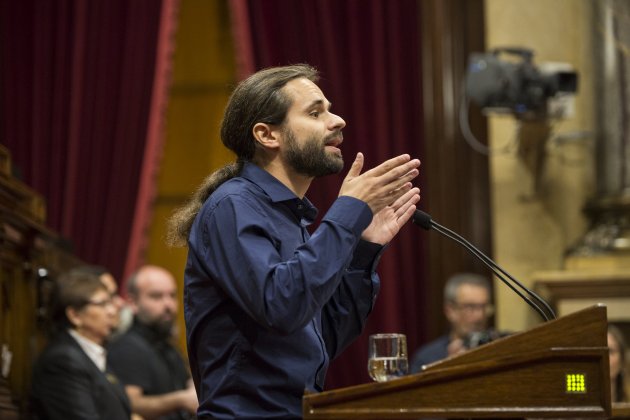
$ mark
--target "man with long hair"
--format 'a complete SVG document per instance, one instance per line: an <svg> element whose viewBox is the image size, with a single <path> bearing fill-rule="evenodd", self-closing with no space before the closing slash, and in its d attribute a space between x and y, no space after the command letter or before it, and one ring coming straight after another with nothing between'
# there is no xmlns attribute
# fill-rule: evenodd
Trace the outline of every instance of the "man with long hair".
<svg viewBox="0 0 630 420"><path fill-rule="evenodd" d="M172 217L170 242L189 244L185 277L184 302L189 360L199 399L198 418L301 418L301 399L305 390L322 391L328 363L359 335L371 310L380 285L375 269L382 251L412 215L420 198L418 189L410 183L418 174L419 160L401 154L362 174L364 156L358 153L342 184L339 195L311 236L306 227L315 220L317 210L304 195L314 178L340 172L343 168L341 147L345 120L331 112L331 104L317 85L318 72L307 64L265 69L252 75L237 86L227 104L221 128L222 142L237 155L237 161L210 175L189 203Z"/></svg>

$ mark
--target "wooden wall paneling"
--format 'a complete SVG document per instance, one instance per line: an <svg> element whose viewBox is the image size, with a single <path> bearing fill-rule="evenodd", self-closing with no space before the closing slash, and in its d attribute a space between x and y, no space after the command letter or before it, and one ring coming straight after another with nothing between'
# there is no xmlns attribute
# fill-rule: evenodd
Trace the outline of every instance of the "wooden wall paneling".
<svg viewBox="0 0 630 420"><path fill-rule="evenodd" d="M487 157L473 150L464 140L459 129L459 108L468 56L471 52L484 51L484 4L482 0L427 0L421 2L423 80L425 143L422 170L426 181L423 190L423 208L433 216L434 220L467 238L486 253L491 253L489 170ZM428 272L432 286L427 292L428 313L437 314L442 312L442 291L445 280L451 275L460 271L473 271L487 274L486 268L464 249L436 232L428 232L429 265ZM479 141L486 141L486 121L476 109L470 113L469 124ZM429 325L429 335L433 337L443 333L447 327L446 320L442 317Z"/></svg>
<svg viewBox="0 0 630 420"><path fill-rule="evenodd" d="M21 418L28 418L28 397L30 390L32 364L45 344L45 325L41 321L38 272L41 267L53 275L81 263L64 244L60 237L45 226L45 203L41 196L16 179L10 176L10 156L7 150L0 146L0 159L4 162L0 167L0 353L5 347L12 355L10 366L3 361L0 366L9 366L6 378L0 374L0 418L11 418L17 409Z"/></svg>

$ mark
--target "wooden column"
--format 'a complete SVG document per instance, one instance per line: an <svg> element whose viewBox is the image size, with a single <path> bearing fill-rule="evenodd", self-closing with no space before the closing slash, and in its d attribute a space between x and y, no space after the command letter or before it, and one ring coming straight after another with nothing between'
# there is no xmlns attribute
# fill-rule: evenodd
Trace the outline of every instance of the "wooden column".
<svg viewBox="0 0 630 420"><path fill-rule="evenodd" d="M459 108L469 53L484 51L484 8L482 0L422 0L422 42L424 117L426 147L422 167L425 188L422 192L423 206L432 216L434 220L467 238L487 254L491 254L490 195L488 158L472 149L463 138L459 124ZM442 291L444 283L449 276L459 271L473 271L488 275L484 266L460 246L434 232L429 232L429 263L428 272L432 287L426 291L429 295L427 313L436 314L442 313ZM487 143L486 122L477 109L470 111L469 122L471 129L479 141ZM442 317L428 325L430 335L436 337L447 329L446 320Z"/></svg>
<svg viewBox="0 0 630 420"><path fill-rule="evenodd" d="M45 203L41 196L18 180L11 176L10 153L0 145L0 357L0 365L3 371L0 377L0 419L23 418L28 412L28 397L31 380L31 369L34 360L45 343L44 303L46 278L79 263L58 235L45 227ZM8 354L12 356L9 364Z"/></svg>

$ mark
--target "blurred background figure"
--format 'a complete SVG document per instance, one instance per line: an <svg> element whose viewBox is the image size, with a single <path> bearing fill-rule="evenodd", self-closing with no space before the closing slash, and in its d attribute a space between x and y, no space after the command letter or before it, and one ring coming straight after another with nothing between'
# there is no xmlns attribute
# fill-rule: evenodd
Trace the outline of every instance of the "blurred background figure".
<svg viewBox="0 0 630 420"><path fill-rule="evenodd" d="M626 364L627 347L622 332L615 326L609 323L607 337L609 352L610 374L611 386L611 402L628 402L628 394L626 388L625 375L627 367Z"/></svg>
<svg viewBox="0 0 630 420"><path fill-rule="evenodd" d="M450 332L419 348L412 357L410 373L416 373L422 370L423 366L462 352L469 348L482 344L496 338L494 332L487 329L489 317L493 314L494 309L491 303L491 293L490 282L486 277L473 273L460 273L452 276L447 280L444 290L444 313L450 325Z"/></svg>
<svg viewBox="0 0 630 420"><path fill-rule="evenodd" d="M121 334L128 329L132 321L133 317L131 309L125 302L124 298L120 294L118 284L116 280L109 270L102 266L96 265L83 265L72 269L71 272L80 272L87 273L98 276L101 281L109 293L116 310L115 321L114 320L115 327L111 339Z"/></svg>
<svg viewBox="0 0 630 420"><path fill-rule="evenodd" d="M84 271L78 270L62 274L54 283L51 316L56 327L53 337L36 362L33 371L32 385L33 411L37 419L130 419L130 404L124 389L116 377L107 370L105 345L115 326L117 309L107 289L97 275Z"/></svg>
<svg viewBox="0 0 630 420"><path fill-rule="evenodd" d="M134 315L133 322L129 329L119 337L113 340L109 348L108 359L113 371L125 386L133 411L148 419L186 419L193 418L198 406L197 397L187 364L177 349L172 343L173 334L178 308L176 282L172 274L162 267L148 265L142 267L131 276L127 283L127 293L130 307Z"/></svg>

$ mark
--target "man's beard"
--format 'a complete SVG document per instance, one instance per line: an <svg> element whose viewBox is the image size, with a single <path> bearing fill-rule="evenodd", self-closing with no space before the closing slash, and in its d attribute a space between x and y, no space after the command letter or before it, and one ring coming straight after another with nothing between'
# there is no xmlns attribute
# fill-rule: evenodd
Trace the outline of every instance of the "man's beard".
<svg viewBox="0 0 630 420"><path fill-rule="evenodd" d="M145 325L151 330L155 332L159 336L164 338L168 338L172 333L175 322L174 318L167 319L161 318L156 318L152 319L140 316L138 316L139 321Z"/></svg>
<svg viewBox="0 0 630 420"><path fill-rule="evenodd" d="M166 338L172 334L174 324L174 320L156 320L151 323L151 328L156 332L162 336Z"/></svg>
<svg viewBox="0 0 630 420"><path fill-rule="evenodd" d="M286 139L286 153L287 163L297 172L303 175L314 177L319 177L339 173L343 168L343 158L335 153L327 153L325 149L325 143L328 139L328 137L322 142L314 136L308 137L302 146L299 145L292 129L285 129ZM339 133L334 133L329 137L339 136Z"/></svg>

